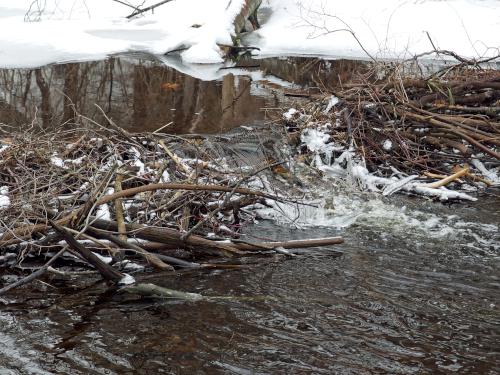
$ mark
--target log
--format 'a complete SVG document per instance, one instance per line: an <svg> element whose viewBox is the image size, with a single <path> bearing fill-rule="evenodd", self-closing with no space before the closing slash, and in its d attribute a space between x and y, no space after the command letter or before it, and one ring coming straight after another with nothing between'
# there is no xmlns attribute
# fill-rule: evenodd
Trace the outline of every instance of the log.
<svg viewBox="0 0 500 375"><path fill-rule="evenodd" d="M258 28L259 26L257 18L257 13L258 9L262 3L262 0L245 0L239 13L235 18L234 22L233 22L235 33L238 37L246 28L246 23L248 19L254 28Z"/></svg>
<svg viewBox="0 0 500 375"><path fill-rule="evenodd" d="M256 250L269 249L271 250L280 247L286 249L295 249L302 248L319 247L340 244L344 243L344 239L341 237L329 237L325 238L312 239L300 240L295 240L280 242L271 242L249 243L235 243L234 246L241 250Z"/></svg>
<svg viewBox="0 0 500 375"><path fill-rule="evenodd" d="M115 283L119 283L123 279L125 275L120 272L104 262L88 249L77 241L68 231L51 220L50 223L56 232L60 234L64 239L70 247L83 257L86 261L96 268L103 277L104 278L111 281Z"/></svg>
<svg viewBox="0 0 500 375"><path fill-rule="evenodd" d="M174 271L173 267L163 262L157 255L150 253L146 250L139 246L125 241L120 238L105 232L97 230L91 227L90 226L89 230L92 234L98 237L108 240L125 249L130 249L135 251L154 267L161 270L165 270ZM119 222L117 224L118 228L120 228Z"/></svg>
<svg viewBox="0 0 500 375"><path fill-rule="evenodd" d="M460 177L465 176L469 173L469 169L470 168L466 167L459 171L438 181L432 183L420 185L425 187L432 188L437 188L448 185L450 183L454 181L459 179Z"/></svg>
<svg viewBox="0 0 500 375"><path fill-rule="evenodd" d="M158 286L154 284L148 283L139 283L139 284L124 288L120 291L129 293L136 294L146 297L159 298L172 298L185 300L192 301L198 301L204 298L201 294L195 293L184 292L170 289Z"/></svg>
<svg viewBox="0 0 500 375"><path fill-rule="evenodd" d="M181 248L186 247L196 252L205 253L212 253L221 254L228 257L245 254L233 244L223 243L212 241L196 235L192 235L183 241L182 238L182 233L174 229L168 228L150 227L139 224L126 224L127 233L133 232L135 237L159 243L176 246ZM118 227L116 222L99 219L92 222L92 226L102 230L117 231Z"/></svg>

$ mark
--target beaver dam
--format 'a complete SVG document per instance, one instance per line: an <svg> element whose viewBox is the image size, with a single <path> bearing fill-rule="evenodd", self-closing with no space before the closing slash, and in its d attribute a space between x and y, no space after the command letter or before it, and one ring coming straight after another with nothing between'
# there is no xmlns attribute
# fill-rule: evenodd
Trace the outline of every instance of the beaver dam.
<svg viewBox="0 0 500 375"><path fill-rule="evenodd" d="M206 82L184 75L157 62L117 56L109 61L3 72L3 86L9 93L2 101L0 165L0 253L2 309L21 321L19 325L6 323L5 351L10 357L0 356L0 362L23 373L31 352L50 353L50 359L36 361L35 372L77 369L78 373L138 371L192 371L214 367L230 373L284 370L320 372L376 369L397 373L462 369L494 371L495 293L498 288L495 260L498 256L498 188L500 181L500 73L484 63L465 61L415 73L415 64L379 64L299 58L240 61L217 81ZM50 334L34 349L18 344L16 351L9 345L44 315L55 321L32 328ZM143 348L130 330L145 324L144 313L152 324L143 330ZM246 344L262 339L269 348L255 354ZM249 354L255 365L238 359L238 352ZM426 296L430 284L443 301ZM75 315L76 325L58 315ZM464 311L452 304L455 297L462 302ZM25 309L32 309L33 318L22 317ZM301 342L310 342L305 359ZM355 357L356 352L365 358L366 368ZM115 341L119 325L124 342ZM169 348L160 349L161 340L168 340ZM433 334L431 350L424 349ZM477 270L489 264L485 275ZM474 285L466 286L470 274ZM161 328L163 319L170 333ZM99 90L90 90L98 80Z"/></svg>

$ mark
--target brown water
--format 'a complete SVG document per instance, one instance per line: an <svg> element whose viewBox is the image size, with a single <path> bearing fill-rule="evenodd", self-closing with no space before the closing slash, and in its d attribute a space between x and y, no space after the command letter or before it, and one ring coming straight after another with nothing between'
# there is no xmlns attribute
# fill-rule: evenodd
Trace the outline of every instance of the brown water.
<svg viewBox="0 0 500 375"><path fill-rule="evenodd" d="M318 59L295 58L254 60L240 60L235 68L223 67L207 75L212 78L221 77L214 80L204 80L203 66L193 68L194 72L200 71L199 79L176 70L150 56L135 55L110 58L104 61L52 65L38 69L0 69L0 123L20 126L31 123L34 119L45 126L58 125L65 122L74 123L79 113L106 126L106 121L97 105L120 126L133 132L153 131L167 124L169 133L221 133L241 125L253 125L269 119L269 115L281 111L282 107L293 103L297 98L284 96L284 90L318 92L325 82L332 84L348 78L360 63L341 60L330 62Z"/></svg>
<svg viewBox="0 0 500 375"><path fill-rule="evenodd" d="M85 374L221 373L230 374L277 373L310 374L315 373L334 374L497 374L500 364L500 314L499 205L498 197L484 197L482 203L451 207L402 198L384 203L388 215L367 215L346 229L321 228L291 229L264 222L248 231L262 237L285 239L345 235L346 244L332 248L306 250L298 258L286 259L281 257L243 260L249 267L242 270L193 271L175 274L137 274L137 279L184 291L196 292L221 298L198 302L139 300L119 294L89 280L83 286L71 280L64 282L55 277L5 297L0 308L0 365L6 374L40 374L44 373ZM417 215L448 217L443 223L455 229L450 236L437 236L435 231L411 222L393 224L390 210L405 205L407 216L417 220Z"/></svg>
<svg viewBox="0 0 500 375"><path fill-rule="evenodd" d="M171 273L135 274L136 279L183 291L196 292L215 298L198 302L141 300L119 293L93 278L73 279L53 275L0 298L0 374L373 374L498 374L500 367L500 209L500 192L481 197L479 203L443 205L405 197L377 198L371 195L344 191L333 193L340 228L315 226L298 229L263 221L247 230L248 235L272 239L297 239L342 235L347 243L333 248L311 249L294 258L273 257L241 259L246 268L239 270L212 270ZM271 87L269 83L233 75L214 82L206 82L185 76L155 62L118 58L113 62L86 63L78 66L79 111L98 120L99 113L90 111L95 100L105 109L108 104L114 120L132 130L147 130L175 120L175 131L218 132L237 126L262 122L266 113L260 109L283 104L282 88ZM318 60L262 60L259 67L270 76L301 85L313 85L322 70L338 78L340 72ZM27 87L12 85L12 98L4 102L0 120L31 121L35 107L43 107L43 95L30 85L25 103L15 87ZM42 68L44 75L51 76L50 122L64 115L64 86L66 65ZM233 90L244 90L234 104L231 117L224 117L222 100L225 84ZM95 73L86 80L80 78L84 68L105 75L112 65L116 80L111 91L109 82ZM165 93L160 89L163 82L178 82L181 88ZM203 122L194 121L193 111L209 113ZM4 71L4 76L16 76L26 71ZM12 276L2 275L2 285L13 281ZM95 89L101 77L104 81L101 91ZM187 88L192 83L198 91Z"/></svg>

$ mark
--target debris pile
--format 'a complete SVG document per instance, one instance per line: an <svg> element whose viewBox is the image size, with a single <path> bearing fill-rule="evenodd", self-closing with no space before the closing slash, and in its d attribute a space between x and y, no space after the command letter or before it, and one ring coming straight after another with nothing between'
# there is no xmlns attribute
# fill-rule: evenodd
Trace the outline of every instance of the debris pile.
<svg viewBox="0 0 500 375"><path fill-rule="evenodd" d="M342 86L322 100L312 102L300 110L292 109L284 113L283 117L292 142L296 144L299 157L328 176L349 179L365 189L389 195L399 191L428 196L442 200L455 199L476 200L468 192L500 184L500 71L468 66L441 71L425 78L406 78L399 66L392 69L381 78L380 67L362 75L358 80Z"/></svg>
<svg viewBox="0 0 500 375"><path fill-rule="evenodd" d="M246 151L245 144L229 137L179 136L160 133L130 134L119 128L108 119L110 127L106 129L84 118L85 128L51 131L34 126L29 130L17 131L4 127L0 157L0 267L18 275L20 279L3 287L0 294L48 273L72 276L91 268L113 283L133 283L135 279L127 274L146 267L170 271L180 268L239 267L238 257L256 254L280 253L293 256L287 249L335 244L343 242L339 237L314 240L275 242L249 242L242 239L241 228L255 220L253 208L257 203L261 207L274 201L300 204L300 199L293 197L293 193L277 189L272 181L274 169L284 164L274 135L254 143L254 148ZM243 157L245 153L253 156L253 164ZM248 135L238 136L248 143Z"/></svg>

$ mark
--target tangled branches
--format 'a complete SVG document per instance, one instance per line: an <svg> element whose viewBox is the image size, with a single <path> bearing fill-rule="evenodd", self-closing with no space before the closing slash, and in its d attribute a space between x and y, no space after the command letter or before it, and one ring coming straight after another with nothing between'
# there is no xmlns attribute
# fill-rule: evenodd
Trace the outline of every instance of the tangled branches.
<svg viewBox="0 0 500 375"><path fill-rule="evenodd" d="M109 122L113 130L88 125L85 129L46 131L35 127L27 131L8 131L2 141L0 168L0 267L18 268L23 264L36 264L45 258L51 259L43 266L35 266L36 272L24 280L31 280L49 270L54 270L54 264L84 267L89 264L106 279L116 283L131 281L124 272L131 260L142 259L143 264L162 270L173 270L178 267L197 268L216 265L198 262L212 256L232 257L298 246L321 246L323 242L298 243L246 242L241 239L241 228L254 221L255 215L251 208L257 203L265 206L267 201L299 202L280 190L274 191L270 182L274 168L284 163L276 143L279 138L271 132L266 138L264 130L251 144L249 134L220 137L193 136L185 137L163 134L129 134ZM327 242L331 244L342 242L338 237ZM11 284L0 290L0 294L12 288ZM65 253L65 263L58 260ZM244 147L254 147L249 153ZM74 255L68 261L67 254ZM251 160L244 154L253 155ZM235 144L246 145L239 148Z"/></svg>
<svg viewBox="0 0 500 375"><path fill-rule="evenodd" d="M329 157L334 159L348 149L353 148L369 170L362 173L366 178L368 171L381 178L368 183L374 189L386 186L391 182L382 178L392 178L400 182L405 178L412 176L406 183L416 179L426 184L454 175L460 171L467 170L446 183L457 181L479 186L498 184L499 179L496 171L500 165L500 72L496 70L484 70L469 67L450 69L444 74L435 74L429 77L403 75L399 66L392 69L378 66L367 74L359 75L358 79L335 90L333 95L318 103L313 103L301 113L295 113L286 120L289 131L294 132L298 130L304 141L304 130L321 128L328 138L329 150L335 150ZM354 173L356 178L362 178L359 173Z"/></svg>

